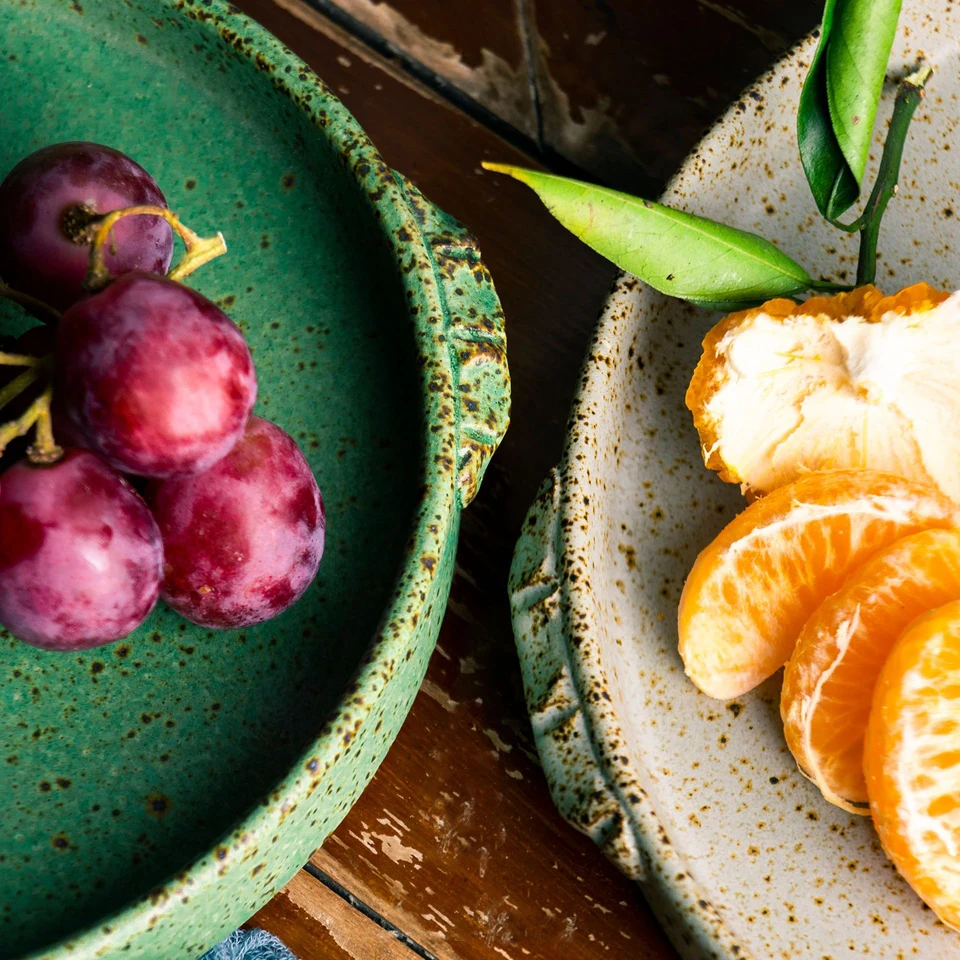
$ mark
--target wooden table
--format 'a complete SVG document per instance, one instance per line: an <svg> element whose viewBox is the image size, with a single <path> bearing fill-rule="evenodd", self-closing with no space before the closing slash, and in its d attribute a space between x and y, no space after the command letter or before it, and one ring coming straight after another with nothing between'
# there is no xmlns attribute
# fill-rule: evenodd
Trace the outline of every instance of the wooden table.
<svg viewBox="0 0 960 960"><path fill-rule="evenodd" d="M534 751L511 633L506 588L508 564L522 520L543 476L559 458L565 422L583 351L614 269L566 233L522 186L479 169L483 158L543 166L653 195L705 127L747 82L818 20L821 0L486 0L239 0L240 5L305 59L337 91L391 164L410 176L433 201L474 228L497 284L507 319L514 392L513 426L463 524L456 577L440 640L418 699L392 751L349 816L287 888L250 921L279 935L302 960L560 960L601 957L664 960L675 956L638 891L555 813Z"/></svg>

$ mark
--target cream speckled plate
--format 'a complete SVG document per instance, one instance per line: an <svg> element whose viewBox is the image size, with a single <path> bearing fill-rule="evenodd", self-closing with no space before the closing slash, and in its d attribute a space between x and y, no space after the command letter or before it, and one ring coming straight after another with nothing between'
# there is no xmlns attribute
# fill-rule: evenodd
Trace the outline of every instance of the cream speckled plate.
<svg viewBox="0 0 960 960"><path fill-rule="evenodd" d="M960 959L960 937L937 922L883 857L870 822L830 807L799 773L783 741L779 712L779 675L749 696L728 704L709 700L686 681L677 652L676 611L682 584L696 554L744 504L738 492L704 469L683 393L700 353L700 340L717 316L665 298L624 275L610 296L589 352L563 459L533 506L515 558L511 581L514 624L533 724L555 802L570 822L591 836L624 871L639 881L684 958L834 960L846 957ZM849 281L855 273L856 240L828 226L818 215L799 164L794 135L797 98L816 40L810 37L744 94L687 160L666 191L664 202L764 234L814 273ZM899 198L888 209L881 238L878 284L890 292L921 279L954 291L960 284L960 10L951 0L906 0L888 77L893 81L922 54L937 67L907 143ZM877 121L881 135L893 106L891 81ZM882 136L877 137L867 181L871 182Z"/></svg>

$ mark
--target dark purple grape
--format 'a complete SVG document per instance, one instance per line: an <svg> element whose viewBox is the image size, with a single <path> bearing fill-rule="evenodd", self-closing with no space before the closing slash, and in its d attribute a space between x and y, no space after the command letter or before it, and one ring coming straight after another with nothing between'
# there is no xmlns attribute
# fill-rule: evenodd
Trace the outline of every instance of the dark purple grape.
<svg viewBox="0 0 960 960"><path fill-rule="evenodd" d="M204 474L152 483L147 493L164 541L165 561L161 597L181 615L200 625L224 629L241 627L269 620L295 604L314 579L324 549L325 515L321 494L308 463L292 438L274 424L255 416L251 417L244 437L229 455Z"/></svg>
<svg viewBox="0 0 960 960"><path fill-rule="evenodd" d="M0 277L9 285L62 311L85 295L82 286L89 258L90 245L76 242L69 235L91 215L101 215L125 207L144 204L167 207L164 196L151 176L129 157L109 147L87 142L67 142L41 148L18 163L0 185ZM161 217L132 215L115 224L106 248L106 265L115 276L134 270L165 274L169 268L173 247L172 229Z"/></svg>
<svg viewBox="0 0 960 960"><path fill-rule="evenodd" d="M50 466L35 466L23 460L0 476L0 621L11 633L30 644L55 650L79 650L116 640L129 634L147 617L157 599L163 561L162 544L157 527L146 505L108 465L89 451L69 450L59 462Z"/></svg>
<svg viewBox="0 0 960 960"><path fill-rule="evenodd" d="M158 478L181 476L206 470L231 451L242 435L258 389L251 355L241 332L221 310L196 292L176 282L148 274L130 273L111 283L106 289L67 310L57 330L57 383L64 410L90 446L122 472Z"/></svg>

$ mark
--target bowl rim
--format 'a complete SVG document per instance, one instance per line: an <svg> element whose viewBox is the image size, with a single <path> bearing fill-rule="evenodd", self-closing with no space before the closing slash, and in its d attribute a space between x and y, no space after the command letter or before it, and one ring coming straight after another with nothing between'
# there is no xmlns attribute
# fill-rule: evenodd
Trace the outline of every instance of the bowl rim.
<svg viewBox="0 0 960 960"><path fill-rule="evenodd" d="M439 282L421 222L403 186L354 117L316 73L298 56L260 24L227 0L150 0L173 14L199 22L259 70L271 75L274 87L287 96L313 121L318 133L338 153L344 168L361 187L368 210L392 246L411 312L411 332L418 357L418 396L421 412L419 498L389 601L334 714L326 718L312 743L305 748L265 800L173 875L111 913L100 915L62 939L28 953L23 960L100 955L107 947L118 950L152 928L184 898L223 879L227 855L278 833L285 819L311 796L351 741L357 741L374 706L398 675L393 668L412 657L411 630L432 582L439 576L448 533L458 517L457 472L450 462L450 450L456 450L461 414L451 384L455 383L450 346L438 321L414 322L413 318L438 318L445 314ZM322 839L306 845L297 870ZM357 796L375 772L374 766L356 789ZM435 563L420 562L430 553Z"/></svg>
<svg viewBox="0 0 960 960"><path fill-rule="evenodd" d="M529 592L538 580L523 580L526 532L517 545L510 585L514 629L537 746L554 799L570 824L587 833L625 874L640 884L674 947L683 957L698 960L708 956L724 960L755 960L693 880L685 860L672 845L664 825L644 787L643 761L623 750L626 740L608 697L597 692L609 689L600 634L591 616L592 587L583 567L591 552L590 538L578 507L583 492L594 489L591 474L595 460L592 438L605 401L610 369L603 359L615 356L623 342L621 324L641 307L648 289L630 273L619 271L604 301L596 327L588 344L577 390L572 401L561 460L545 481L526 521L543 542L534 548L542 562L534 578L549 569L559 597L553 615L558 619L549 641L565 685L563 696L574 699L564 712L556 713L556 690L541 700L535 650L544 647L535 638L538 627ZM690 151L662 190L660 201L669 202L688 179L696 177L696 164L724 129L790 64L811 57L820 37L819 25L788 48L772 65L741 90ZM559 749L567 734L558 719L568 724L573 714L586 742L577 761ZM578 779L592 779L594 793L575 799L571 797ZM533 517L551 529L534 528Z"/></svg>

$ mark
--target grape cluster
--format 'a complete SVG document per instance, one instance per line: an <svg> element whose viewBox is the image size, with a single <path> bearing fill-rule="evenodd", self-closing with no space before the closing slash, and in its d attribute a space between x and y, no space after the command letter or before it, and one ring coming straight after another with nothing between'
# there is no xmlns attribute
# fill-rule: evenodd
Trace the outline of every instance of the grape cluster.
<svg viewBox="0 0 960 960"><path fill-rule="evenodd" d="M269 620L294 604L315 578L324 548L325 507L313 473L294 440L279 427L252 414L258 388L251 353L238 327L215 305L178 280L225 249L221 241L203 240L178 223L153 178L129 157L97 143L72 142L45 147L21 161L0 185L0 290L44 322L14 341L0 338L0 568L0 623L21 640L47 649L78 650L123 638L141 624L160 597L191 622L228 630ZM187 256L170 272L174 231L186 240Z"/></svg>

